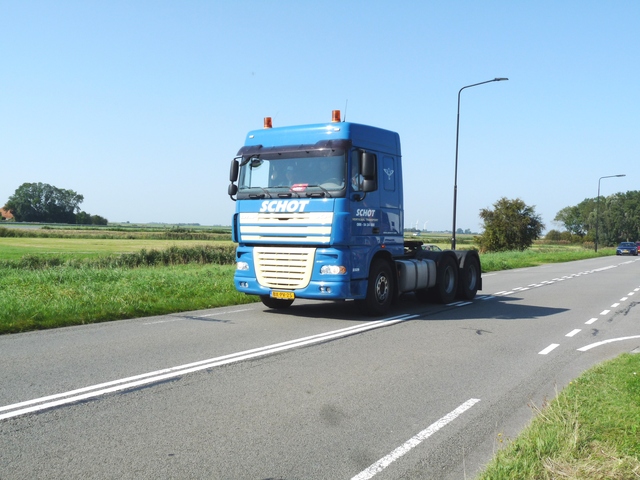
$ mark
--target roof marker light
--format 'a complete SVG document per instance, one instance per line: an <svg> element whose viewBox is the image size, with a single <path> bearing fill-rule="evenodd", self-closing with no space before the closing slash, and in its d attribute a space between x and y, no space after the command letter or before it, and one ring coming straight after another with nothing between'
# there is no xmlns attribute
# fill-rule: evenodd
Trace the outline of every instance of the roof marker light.
<svg viewBox="0 0 640 480"><path fill-rule="evenodd" d="M265 117L264 120L264 127L265 129L269 129L272 128L272 118L270 117Z"/></svg>
<svg viewBox="0 0 640 480"><path fill-rule="evenodd" d="M333 110L332 113L332 121L333 123L337 123L341 122L340 114L340 110Z"/></svg>

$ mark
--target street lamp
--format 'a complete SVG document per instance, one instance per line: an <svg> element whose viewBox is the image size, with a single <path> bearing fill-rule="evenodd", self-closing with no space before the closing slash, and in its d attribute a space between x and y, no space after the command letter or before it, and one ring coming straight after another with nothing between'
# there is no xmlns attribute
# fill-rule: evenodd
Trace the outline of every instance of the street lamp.
<svg viewBox="0 0 640 480"><path fill-rule="evenodd" d="M508 78L494 78L494 79L462 87L458 93L457 119L456 140L455 165L454 184L453 214L452 242L451 249L454 250L456 246L456 217L457 195L457 182L458 160L458 149L459 131L460 109L460 94L464 89L488 83L508 80Z"/></svg>
<svg viewBox="0 0 640 480"><path fill-rule="evenodd" d="M598 222L599 212L599 207L600 185L600 181L605 178L624 177L627 175L625 174L617 174L619 175L604 176L599 178L598 185L598 190L596 208L596 221L595 244L595 252L597 252L598 248L598 226L599 220Z"/></svg>

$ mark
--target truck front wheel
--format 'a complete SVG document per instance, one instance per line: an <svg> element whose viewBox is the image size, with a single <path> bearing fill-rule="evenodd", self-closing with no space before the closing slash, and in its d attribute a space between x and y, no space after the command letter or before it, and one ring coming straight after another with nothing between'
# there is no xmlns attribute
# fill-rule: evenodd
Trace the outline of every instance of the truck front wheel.
<svg viewBox="0 0 640 480"><path fill-rule="evenodd" d="M390 264L386 261L382 259L377 259L372 262L369 273L366 298L360 302L361 309L366 315L375 316L382 316L388 312L392 304L395 286L394 278Z"/></svg>
<svg viewBox="0 0 640 480"><path fill-rule="evenodd" d="M283 309L288 308L292 304L294 300L281 299L273 298L268 295L261 295L260 298L263 304L268 307L274 309Z"/></svg>

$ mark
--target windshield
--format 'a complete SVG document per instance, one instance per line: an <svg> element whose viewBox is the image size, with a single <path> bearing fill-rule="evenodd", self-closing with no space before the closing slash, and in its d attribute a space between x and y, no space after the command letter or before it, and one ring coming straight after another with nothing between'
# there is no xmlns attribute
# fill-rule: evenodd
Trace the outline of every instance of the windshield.
<svg viewBox="0 0 640 480"><path fill-rule="evenodd" d="M272 152L245 156L241 159L238 186L238 198L261 198L298 196L303 197L335 197L344 196L346 188L345 176L346 168L345 152L341 149L320 149L285 153L279 152Z"/></svg>

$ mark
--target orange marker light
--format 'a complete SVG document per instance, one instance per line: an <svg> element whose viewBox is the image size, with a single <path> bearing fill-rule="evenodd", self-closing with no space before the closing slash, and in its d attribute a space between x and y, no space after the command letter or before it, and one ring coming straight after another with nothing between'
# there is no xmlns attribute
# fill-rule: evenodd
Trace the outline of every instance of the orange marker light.
<svg viewBox="0 0 640 480"><path fill-rule="evenodd" d="M269 129L272 128L272 118L270 117L265 117L264 120L264 127L265 129Z"/></svg>
<svg viewBox="0 0 640 480"><path fill-rule="evenodd" d="M340 110L333 110L332 113L332 122L336 123L341 121L340 114Z"/></svg>

